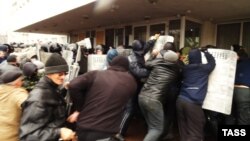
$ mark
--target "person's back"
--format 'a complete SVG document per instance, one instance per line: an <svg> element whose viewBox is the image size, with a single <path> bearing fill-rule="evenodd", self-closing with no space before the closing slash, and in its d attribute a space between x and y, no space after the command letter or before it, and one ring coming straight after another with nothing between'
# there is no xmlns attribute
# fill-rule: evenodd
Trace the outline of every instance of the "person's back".
<svg viewBox="0 0 250 141"><path fill-rule="evenodd" d="M105 133L110 134L116 134L119 130L119 126L121 122L123 113L123 109L130 98L135 94L136 90L136 82L132 75L128 73L128 62L127 58L120 56L116 56L112 61L108 70L100 71L95 71L89 72L74 79L70 82L69 89L74 103L76 107L76 110L80 112L77 122L77 128L82 132L89 131ZM79 131L78 136L79 138ZM81 141L81 134L80 139Z"/></svg>
<svg viewBox="0 0 250 141"><path fill-rule="evenodd" d="M190 51L189 56L189 64L184 67L183 70L183 80L181 89L180 93L180 97L197 104L202 104L203 100L204 100L207 89L208 81L208 77L210 73L211 73L215 66L215 60L212 55L207 52L205 52L205 55L208 61L208 63L206 64L202 64L201 61L201 53L198 49L194 49Z"/></svg>
<svg viewBox="0 0 250 141"><path fill-rule="evenodd" d="M177 79L181 72L181 69L177 62L178 57L177 54L172 51L168 50L170 51L166 52L166 56L172 56L176 57L173 59L175 61L170 61L171 59L165 59L162 57L147 61L145 65L146 65L147 68L151 69L151 72L148 78L141 91L141 96L146 96L157 100L161 100L162 102L163 95L168 92L170 84L177 80ZM172 52L173 54L173 55L171 54Z"/></svg>
<svg viewBox="0 0 250 141"><path fill-rule="evenodd" d="M178 124L180 135L180 141L200 141L204 139L204 128L206 120L205 117L204 112L201 106L206 95L207 91L209 74L212 72L216 65L214 57L206 51L203 52L207 60L207 64L202 64L201 59L201 51L198 49L192 49L189 53L189 64L183 68L183 79L179 97L178 98L176 103L177 113Z"/></svg>
<svg viewBox="0 0 250 141"><path fill-rule="evenodd" d="M28 97L28 93L25 89L21 88L22 79L22 75L21 71L10 71L1 75L1 78L2 84L0 84L0 124L1 122L0 131L0 140L3 141L17 141L18 139L18 131L20 123L21 109L21 105L26 98Z"/></svg>

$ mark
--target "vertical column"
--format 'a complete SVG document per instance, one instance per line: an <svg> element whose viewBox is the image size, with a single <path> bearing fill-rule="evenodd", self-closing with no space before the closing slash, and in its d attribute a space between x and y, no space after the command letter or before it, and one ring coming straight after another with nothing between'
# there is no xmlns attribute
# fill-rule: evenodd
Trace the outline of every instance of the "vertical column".
<svg viewBox="0 0 250 141"><path fill-rule="evenodd" d="M243 26L244 22L241 22L240 29L240 34L239 45L242 46L243 40Z"/></svg>
<svg viewBox="0 0 250 141"><path fill-rule="evenodd" d="M185 32L186 18L185 16L182 16L181 19L180 35L180 48L179 46L180 49L184 47L185 43Z"/></svg>

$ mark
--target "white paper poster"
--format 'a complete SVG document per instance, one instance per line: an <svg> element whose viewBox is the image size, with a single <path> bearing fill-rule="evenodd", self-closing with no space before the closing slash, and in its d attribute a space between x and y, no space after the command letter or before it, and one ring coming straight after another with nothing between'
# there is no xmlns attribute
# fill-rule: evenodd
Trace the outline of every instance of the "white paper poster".
<svg viewBox="0 0 250 141"><path fill-rule="evenodd" d="M160 51L161 50L162 50L165 44L165 43L169 42L173 43L174 41L174 37L172 36L166 35L164 36L159 36L159 37L156 42L154 46L154 49L156 49ZM147 61L150 57L150 52L147 52L145 56L144 57L145 61Z"/></svg>
<svg viewBox="0 0 250 141"><path fill-rule="evenodd" d="M68 66L72 65L74 60L73 59L73 52L69 50L63 50L62 52L62 56L66 61L68 65Z"/></svg>
<svg viewBox="0 0 250 141"><path fill-rule="evenodd" d="M222 113L229 115L231 112L233 94L235 77L237 58L237 54L233 51L221 49L208 49L208 50L215 58L216 62L216 66L212 73L211 73L209 77L207 94L204 101L202 108L217 112Z"/></svg>
<svg viewBox="0 0 250 141"><path fill-rule="evenodd" d="M97 70L103 70L107 69L107 66L106 55L94 55L90 54L92 55L88 55L88 71Z"/></svg>

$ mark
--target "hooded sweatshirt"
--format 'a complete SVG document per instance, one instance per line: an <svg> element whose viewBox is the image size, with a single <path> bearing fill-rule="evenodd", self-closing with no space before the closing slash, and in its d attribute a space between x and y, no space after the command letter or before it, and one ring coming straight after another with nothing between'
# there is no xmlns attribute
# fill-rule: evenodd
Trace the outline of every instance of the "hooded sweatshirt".
<svg viewBox="0 0 250 141"><path fill-rule="evenodd" d="M204 52L206 58L208 63L206 64L202 64L201 61L201 51L198 49L192 49L189 53L189 64L184 67L183 72L183 80L180 92L179 98L183 99L192 103L198 104L200 105L202 104L207 92L209 74L212 72L215 67L215 60L213 56L209 53L208 52Z"/></svg>

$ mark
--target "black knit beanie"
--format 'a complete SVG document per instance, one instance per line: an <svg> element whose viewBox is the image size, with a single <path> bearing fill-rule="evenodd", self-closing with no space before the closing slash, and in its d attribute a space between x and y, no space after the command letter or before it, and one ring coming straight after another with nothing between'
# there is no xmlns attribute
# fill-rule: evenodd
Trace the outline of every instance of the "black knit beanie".
<svg viewBox="0 0 250 141"><path fill-rule="evenodd" d="M51 55L45 63L45 74L57 73L62 72L67 72L68 70L68 66L65 60L62 56L57 53L55 53L51 54Z"/></svg>
<svg viewBox="0 0 250 141"><path fill-rule="evenodd" d="M14 71L8 71L3 73L0 77L0 81L3 83L8 83L12 82L16 80L20 77L22 76L22 72L17 70L12 70Z"/></svg>

